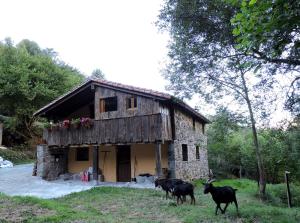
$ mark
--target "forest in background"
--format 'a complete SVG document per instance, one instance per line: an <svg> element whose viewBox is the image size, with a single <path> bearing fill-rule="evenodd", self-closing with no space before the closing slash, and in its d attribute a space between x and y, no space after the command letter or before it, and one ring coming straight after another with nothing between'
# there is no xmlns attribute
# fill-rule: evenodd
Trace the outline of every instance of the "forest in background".
<svg viewBox="0 0 300 223"><path fill-rule="evenodd" d="M207 136L208 134L208 149L209 165L215 175L219 178L246 178L258 180L258 175L253 146L251 127L246 123L244 118L231 113L228 109L222 107L217 110L217 114L211 118L212 123L208 127ZM281 183L285 180L284 175L285 171L290 171L292 180L299 183L300 175L300 126L299 119L295 119L285 124L286 128L258 128L258 136L261 148L263 160L265 165L267 182L272 184Z"/></svg>

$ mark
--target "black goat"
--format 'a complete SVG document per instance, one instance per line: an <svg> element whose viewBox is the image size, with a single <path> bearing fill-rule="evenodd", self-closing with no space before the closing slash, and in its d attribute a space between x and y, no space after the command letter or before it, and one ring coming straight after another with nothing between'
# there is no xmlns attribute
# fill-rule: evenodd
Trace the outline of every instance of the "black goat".
<svg viewBox="0 0 300 223"><path fill-rule="evenodd" d="M156 179L155 182L155 187L161 187L165 192L166 190L166 200L169 196L169 191L171 194L173 190L176 185L184 183L185 182L180 179Z"/></svg>
<svg viewBox="0 0 300 223"><path fill-rule="evenodd" d="M215 212L216 216L219 208L220 209L222 214L224 214L228 205L234 201L236 208L238 214L238 206L236 198L236 193L237 189L233 189L232 187L228 186L218 187L214 187L211 183L215 180L209 180L205 183L203 183L204 187L204 194L211 193L213 199L217 205L216 208ZM224 208L224 210L222 210L220 205L221 203L225 203L226 204Z"/></svg>
<svg viewBox="0 0 300 223"><path fill-rule="evenodd" d="M188 195L191 197L191 204L193 204L195 205L194 188L194 186L190 183L184 182L184 183L176 185L174 188L173 192L172 190L172 195L177 197L177 204L179 203L179 199L180 200L182 204L183 202L182 196L183 197L185 201L185 196Z"/></svg>

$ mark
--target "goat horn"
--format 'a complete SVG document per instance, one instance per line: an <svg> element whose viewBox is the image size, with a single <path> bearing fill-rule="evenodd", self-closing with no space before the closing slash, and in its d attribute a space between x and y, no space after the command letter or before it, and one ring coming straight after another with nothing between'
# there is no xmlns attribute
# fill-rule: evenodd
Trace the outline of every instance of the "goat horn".
<svg viewBox="0 0 300 223"><path fill-rule="evenodd" d="M208 178L207 183L211 183L215 181L215 179L209 179Z"/></svg>

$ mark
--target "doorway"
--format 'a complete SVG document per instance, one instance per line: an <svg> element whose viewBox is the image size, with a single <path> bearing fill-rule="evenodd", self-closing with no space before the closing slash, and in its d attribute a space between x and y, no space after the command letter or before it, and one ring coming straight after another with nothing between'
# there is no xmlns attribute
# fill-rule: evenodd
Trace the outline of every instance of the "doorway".
<svg viewBox="0 0 300 223"><path fill-rule="evenodd" d="M117 146L117 181L120 182L130 182L131 180L131 158L130 151L131 153L130 146L124 145L121 146Z"/></svg>

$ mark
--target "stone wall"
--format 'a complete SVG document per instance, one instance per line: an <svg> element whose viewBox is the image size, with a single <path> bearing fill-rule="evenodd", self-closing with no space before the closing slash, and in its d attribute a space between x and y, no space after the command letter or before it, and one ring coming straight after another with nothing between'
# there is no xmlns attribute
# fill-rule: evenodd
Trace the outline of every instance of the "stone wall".
<svg viewBox="0 0 300 223"><path fill-rule="evenodd" d="M67 149L59 149L55 148L51 149L46 145L38 145L37 148L37 176L39 176L46 180L54 180L58 178L60 174L63 174L67 172Z"/></svg>
<svg viewBox="0 0 300 223"><path fill-rule="evenodd" d="M208 176L209 168L208 169L207 146L207 138L205 134L203 134L203 127L201 123L195 120L194 121L195 125L193 128L193 118L185 114L178 110L175 110L174 116L175 122L175 138L174 142L175 168L175 172L176 178L186 179L187 180L191 179L204 178ZM186 144L188 149L188 161L183 161L182 152L182 144ZM196 146L199 146L199 151L200 159L196 160Z"/></svg>

